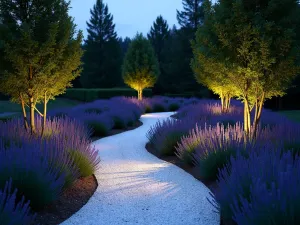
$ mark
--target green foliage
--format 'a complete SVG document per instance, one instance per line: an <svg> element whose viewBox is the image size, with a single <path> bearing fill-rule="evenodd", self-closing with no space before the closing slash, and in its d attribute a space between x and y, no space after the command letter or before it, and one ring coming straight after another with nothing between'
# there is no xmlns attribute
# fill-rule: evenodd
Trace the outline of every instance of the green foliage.
<svg viewBox="0 0 300 225"><path fill-rule="evenodd" d="M194 73L197 82L205 86L211 90L222 98L226 96L230 98L234 95L234 90L228 75L230 71L226 66L226 61L222 54L221 50L217 44L217 36L214 32L213 27L213 15L211 3L209 1L205 1L203 5L205 12L204 25L198 28L195 40L192 41L192 47L194 56L191 62L191 67Z"/></svg>
<svg viewBox="0 0 300 225"><path fill-rule="evenodd" d="M155 54L150 42L141 34L137 34L131 43L125 57L123 67L123 78L125 83L132 88L138 91L141 91L146 88L153 87L156 81L159 74L159 67L158 62L155 56Z"/></svg>
<svg viewBox="0 0 300 225"><path fill-rule="evenodd" d="M283 151L285 152L290 151L292 152L294 157L297 155L299 156L300 154L300 141L296 139L297 140L293 140L285 141L283 147Z"/></svg>
<svg viewBox="0 0 300 225"><path fill-rule="evenodd" d="M250 113L255 106L255 115L253 124L255 130L259 121L262 107L265 100L277 96L282 96L300 70L299 63L300 56L299 49L300 43L299 39L300 11L299 5L296 1L290 0L285 0L281 2L273 1L222 1L212 6L210 2L206 0L204 4L205 18L204 25L198 29L196 39L193 43L194 58L191 64L197 80L205 85L221 96L226 91L242 100L245 104L246 115L244 121L246 131L250 132Z"/></svg>
<svg viewBox="0 0 300 225"><path fill-rule="evenodd" d="M87 124L91 127L93 131L92 136L102 137L103 136L107 136L109 131L105 125L100 122L96 121L89 121Z"/></svg>
<svg viewBox="0 0 300 225"><path fill-rule="evenodd" d="M193 31L196 31L197 27L201 25L203 23L203 19L204 15L202 4L203 4L203 0L183 0L183 11L181 11L181 12L177 10L177 18L178 22L182 27L187 28L191 28L195 30Z"/></svg>
<svg viewBox="0 0 300 225"><path fill-rule="evenodd" d="M206 155L206 157L201 159L198 164L196 168L198 173L201 178L207 180L211 181L215 181L217 178L218 173L219 169L221 169L230 161L230 157L236 155L236 150L234 149L227 149L226 151L222 151L218 150L210 153Z"/></svg>
<svg viewBox="0 0 300 225"><path fill-rule="evenodd" d="M89 160L81 151L74 150L70 150L68 151L70 155L70 156L74 162L74 163L79 170L81 178L82 177L86 177L92 175L94 172L94 168L92 164L91 164Z"/></svg>
<svg viewBox="0 0 300 225"><path fill-rule="evenodd" d="M86 88L109 88L118 86L122 84L121 76L122 50L115 31L115 25L113 22L113 16L109 12L107 4L104 4L102 0L97 0L91 12L91 17L89 22L87 22L88 29L87 27L88 36L83 47L85 51L83 58L82 57L84 64L81 79L82 86Z"/></svg>
<svg viewBox="0 0 300 225"><path fill-rule="evenodd" d="M25 171L21 168L14 168L13 172L11 173L7 173L7 171L0 171L0 175L1 179L9 179L9 177L13 177L14 187L17 187L18 189L19 194L22 195L26 196L26 199L30 199L30 206L34 209L39 209L48 204L54 201L57 197L57 193L53 192L49 186L49 183L47 183L47 180L41 179L42 178L35 173L37 172L31 171ZM1 182L1 186L5 186Z"/></svg>
<svg viewBox="0 0 300 225"><path fill-rule="evenodd" d="M113 120L114 124L113 129L122 129L126 128L126 125L124 121L120 118L116 116L112 118L114 119Z"/></svg>
<svg viewBox="0 0 300 225"><path fill-rule="evenodd" d="M152 112L152 108L150 106L146 106L145 111L145 113L151 113Z"/></svg>
<svg viewBox="0 0 300 225"><path fill-rule="evenodd" d="M59 1L49 0L44 4L40 4L32 1L32 11L25 12L23 7L18 7L18 2L13 1L9 3L5 1L0 4L1 10L4 15L4 23L15 38L4 40L5 45L5 58L7 62L12 68L3 72L4 76L1 80L1 91L6 94L10 95L14 100L18 101L20 92L34 97L35 101L39 101L43 93L47 92L48 100L64 92L66 87L70 86L70 82L78 76L80 71L77 69L80 64L80 59L82 52L80 46L83 36L80 30L75 38L73 37L75 33L75 26L72 18L68 16L69 4L64 1ZM14 18L7 18L6 10L10 10L12 15L22 15L17 30L6 21ZM46 7L52 7L54 13L49 14ZM35 13L30 20L26 19L27 14Z"/></svg>
<svg viewBox="0 0 300 225"><path fill-rule="evenodd" d="M161 83L162 89L167 93L177 94L187 92L195 92L201 90L202 87L195 81L190 65L190 61L192 57L192 50L191 46L190 41L194 36L194 32L187 30L183 28L177 30L174 26L170 33L170 36L164 46L162 55L163 53L164 60L162 66L164 72Z"/></svg>
<svg viewBox="0 0 300 225"><path fill-rule="evenodd" d="M159 63L162 59L162 50L164 46L165 42L168 38L170 33L167 21L163 19L163 18L161 15L157 17L155 22L154 22L152 27L151 27L150 31L147 35L148 38L152 45L157 57Z"/></svg>
<svg viewBox="0 0 300 225"><path fill-rule="evenodd" d="M166 112L166 110L164 106L161 104L157 103L153 105L152 113L153 112Z"/></svg>
<svg viewBox="0 0 300 225"><path fill-rule="evenodd" d="M44 102L44 113L46 116L46 106L49 100L60 94L64 93L66 88L71 86L71 81L80 75L80 59L82 55L81 43L83 38L82 31L79 31L76 35L75 25L72 18L68 14L70 3L63 0L34 1L30 0L23 1L9 0L4 0L0 2L0 17L3 23L0 26L5 28L9 35L4 35L0 41L2 44L1 50L3 54L0 61L4 60L6 65L0 72L0 92L10 96L12 101L31 107L30 116L30 127L32 133L36 133L34 117L36 103Z"/></svg>
<svg viewBox="0 0 300 225"><path fill-rule="evenodd" d="M134 121L130 120L129 122L128 120L127 126L130 127L134 126Z"/></svg>
<svg viewBox="0 0 300 225"><path fill-rule="evenodd" d="M161 149L159 149L159 154L163 156L173 156L176 149L175 148L175 147L185 133L186 132L171 131L166 135L162 145Z"/></svg>
<svg viewBox="0 0 300 225"><path fill-rule="evenodd" d="M173 103L171 105L170 103L168 110L174 112L172 111L176 111L180 108L179 104Z"/></svg>
<svg viewBox="0 0 300 225"><path fill-rule="evenodd" d="M69 99L71 99L78 100L84 102L89 102L94 101L98 99L107 99L118 96L135 97L137 96L136 92L133 90L129 88L120 88L100 89L102 88L94 89L85 89L81 88L77 89L75 88L71 88L73 89L67 89L66 93L62 96ZM144 96L147 97L151 97L152 95L152 90L150 89L145 89L144 92Z"/></svg>
<svg viewBox="0 0 300 225"><path fill-rule="evenodd" d="M157 81L155 84L154 89L158 91L159 92L161 92L163 87L168 85L168 80L166 76L165 67L163 66L166 61L166 57L167 57L164 53L164 47L169 39L170 37L170 30L167 21L163 19L161 15L157 17L155 21L151 27L150 31L147 35L147 36L151 43L156 55L159 64L160 76L159 76Z"/></svg>

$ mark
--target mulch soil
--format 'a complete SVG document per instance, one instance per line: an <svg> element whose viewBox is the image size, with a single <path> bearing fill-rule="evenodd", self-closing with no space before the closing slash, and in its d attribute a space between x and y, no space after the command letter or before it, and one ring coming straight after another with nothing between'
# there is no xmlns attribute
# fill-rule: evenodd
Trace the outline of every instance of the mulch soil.
<svg viewBox="0 0 300 225"><path fill-rule="evenodd" d="M62 193L59 199L54 202L50 205L46 206L42 211L36 212L37 216L34 224L47 225L57 225L61 223L70 217L83 207L88 201L94 193L98 185L97 181L94 175L91 176L77 179L73 184ZM124 129L119 129L111 130L107 136L118 134L126 131L135 129L143 124L142 122L138 121L131 127ZM103 137L92 137L93 141L101 139Z"/></svg>
<svg viewBox="0 0 300 225"><path fill-rule="evenodd" d="M65 190L60 197L60 198L50 205L45 207L42 211L38 212L37 213L35 224L46 225L55 225L59 224L71 216L85 205L88 201L95 191L98 185L97 181L94 175L91 176L77 179L72 186Z"/></svg>
<svg viewBox="0 0 300 225"><path fill-rule="evenodd" d="M197 172L193 167L183 163L177 156L159 156L149 143L147 143L145 147L149 153L153 154L154 155L160 159L173 164L181 168L201 182L210 189L211 192L214 193L214 188L218 186L217 185L216 181L209 181L201 179L201 178ZM224 221L221 216L221 220L220 225L235 225L237 224L232 221Z"/></svg>

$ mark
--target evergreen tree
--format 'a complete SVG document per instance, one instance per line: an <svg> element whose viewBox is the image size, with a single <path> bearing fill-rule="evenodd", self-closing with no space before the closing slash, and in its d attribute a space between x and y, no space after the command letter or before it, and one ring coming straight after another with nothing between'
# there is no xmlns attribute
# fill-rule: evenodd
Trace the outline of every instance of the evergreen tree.
<svg viewBox="0 0 300 225"><path fill-rule="evenodd" d="M45 125L48 101L58 95L64 93L66 87L71 86L71 81L79 76L82 52L80 45L82 41L82 33L80 30L76 35L75 25L72 18L68 15L69 3L62 0L48 0L42 1L26 0L22 1L14 0L1 0L0 5L0 9L2 21L1 27L7 30L8 36L1 39L3 53L2 57L7 65L1 69L1 82L0 91L11 97L11 100L21 104L24 118L24 125L27 130L29 126L27 120L25 108L26 104L30 109L30 127L31 133L36 133L35 122L35 115L36 105L39 101L44 103L44 110L41 114L44 119L42 135Z"/></svg>
<svg viewBox="0 0 300 225"><path fill-rule="evenodd" d="M191 41L194 37L198 26L199 26L203 23L204 15L203 6L202 4L203 0L183 0L183 11L177 11L177 18L178 22L182 27L176 31L174 42L176 42L172 47L170 56L172 57L172 65L169 66L169 70L175 70L176 75L173 75L177 78L178 90L177 92L199 92L203 90L203 86L197 83L194 78L192 68L191 70L190 64L193 54L191 46Z"/></svg>
<svg viewBox="0 0 300 225"><path fill-rule="evenodd" d="M164 56L163 55L163 50L170 35L170 31L166 20L164 20L162 16L158 16L156 20L150 30L150 31L147 36L151 43L153 47L157 57L159 65L160 71L160 75L157 82L154 87L154 92L162 93L161 92L165 82L169 82L165 79L165 73L163 65L165 60Z"/></svg>
<svg viewBox="0 0 300 225"><path fill-rule="evenodd" d="M156 54L157 58L159 62L162 60L162 55L161 53L166 40L168 39L169 35L169 28L166 19L165 21L161 15L157 17L157 18L150 30L150 31L147 35L153 47Z"/></svg>
<svg viewBox="0 0 300 225"><path fill-rule="evenodd" d="M183 11L178 11L177 9L177 19L180 26L184 28L189 28L193 30L193 32L196 32L197 28L203 23L204 14L203 5L202 7L203 0L183 0Z"/></svg>
<svg viewBox="0 0 300 225"><path fill-rule="evenodd" d="M119 42L122 50L122 59L123 59L128 49L131 42L131 39L128 37L127 36L124 40L121 38L119 38Z"/></svg>
<svg viewBox="0 0 300 225"><path fill-rule="evenodd" d="M91 11L91 18L87 25L88 37L85 41L84 48L85 52L83 58L84 65L81 80L83 87L90 88L110 88L119 85L121 81L121 74L122 54L115 30L115 25L113 22L113 16L109 13L107 4L104 4L102 0L97 0L96 3Z"/></svg>
<svg viewBox="0 0 300 225"><path fill-rule="evenodd" d="M142 98L142 93L143 89L148 88L153 86L157 80L159 73L159 66L152 46L151 45L150 41L145 38L142 34L137 34L135 38L133 39L125 56L123 67L123 75L124 83L134 89L138 91L138 99L141 100Z"/></svg>
<svg viewBox="0 0 300 225"><path fill-rule="evenodd" d="M184 93L187 89L186 85L183 83L185 79L182 73L184 70L182 61L184 56L181 46L182 43L180 42L178 32L175 25L174 25L170 32L169 37L165 44L162 52L164 60L161 66L163 67L164 74L162 78L163 82L161 82L162 90L166 93Z"/></svg>

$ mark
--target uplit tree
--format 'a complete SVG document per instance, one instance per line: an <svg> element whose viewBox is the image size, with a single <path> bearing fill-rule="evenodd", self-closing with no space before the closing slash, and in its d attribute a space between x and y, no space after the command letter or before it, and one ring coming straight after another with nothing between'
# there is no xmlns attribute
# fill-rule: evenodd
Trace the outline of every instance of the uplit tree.
<svg viewBox="0 0 300 225"><path fill-rule="evenodd" d="M196 38L192 42L192 47L194 56L191 62L191 67L194 73L197 82L205 86L219 96L221 100L222 111L224 112L229 110L231 98L234 96L234 90L228 77L229 72L227 66L226 68L225 59L220 53L222 52L218 47L217 42L218 40L212 29L213 21L213 13L211 9L212 5L210 1L205 1L203 4L205 11L204 25L199 27L196 33Z"/></svg>
<svg viewBox="0 0 300 225"><path fill-rule="evenodd" d="M44 102L44 112L40 114L44 117L43 129L42 134L43 134L46 118L47 109L46 107L49 99L53 99L56 95L63 93L73 79L79 76L82 51L80 46L83 37L81 30L76 34L75 26L72 18L68 15L69 3L62 0L49 0L41 2L29 0L20 2L16 0L1 0L0 5L1 16L3 19L3 26L8 30L12 38L3 38L4 46L4 53L3 57L8 66L1 70L1 84L0 91L10 96L12 100L21 104L24 118L25 129L28 127L25 106L27 105L30 109L30 127L31 133L36 134L35 117L36 104L40 102Z"/></svg>
<svg viewBox="0 0 300 225"><path fill-rule="evenodd" d="M288 87L299 71L299 57L300 36L299 28L300 16L299 5L296 0L272 1L249 1L245 0L241 1L224 0L219 2L213 7L211 12L213 16L212 21L203 25L208 27L216 38L214 44L219 52L204 56L212 58L218 62L224 64L227 71L226 77L232 85L234 91L234 95L242 100L244 104L244 127L246 132L256 136L256 132L261 116L263 105L266 99L283 95ZM250 116L252 109L255 109L253 123L251 123ZM204 48L200 44L199 49ZM251 125L253 129L251 133Z"/></svg>
<svg viewBox="0 0 300 225"><path fill-rule="evenodd" d="M123 67L123 75L124 83L134 89L138 92L138 99L141 100L142 96L143 89L153 87L153 86L157 80L159 73L159 66L152 46L151 45L150 41L145 38L142 34L137 34L134 39L133 39L125 56Z"/></svg>

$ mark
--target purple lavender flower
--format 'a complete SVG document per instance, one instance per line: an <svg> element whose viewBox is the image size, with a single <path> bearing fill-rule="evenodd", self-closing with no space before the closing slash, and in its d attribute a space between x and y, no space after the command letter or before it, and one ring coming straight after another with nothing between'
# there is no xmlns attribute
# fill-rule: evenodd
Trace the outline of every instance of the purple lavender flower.
<svg viewBox="0 0 300 225"><path fill-rule="evenodd" d="M171 119L167 119L162 121L159 120L154 126L153 125L147 133L147 137L149 140L152 147L156 150L157 154L162 155L174 155L175 147L180 138L185 135L188 134L189 130L193 128L195 125L195 121L191 120L183 120L185 121Z"/></svg>
<svg viewBox="0 0 300 225"><path fill-rule="evenodd" d="M22 147L11 145L9 147L5 147L3 142L0 141L0 187L4 187L5 181L11 178L13 183L13 187L18 189L20 195L24 195L26 199L30 199L31 203L30 204L33 209L38 209L52 202L58 198L65 184L67 176L73 181L79 176L75 173L78 171L64 149L59 142L53 140L51 141L46 141L38 138L36 141L29 142L24 140ZM65 174L67 170L69 174Z"/></svg>
<svg viewBox="0 0 300 225"><path fill-rule="evenodd" d="M300 161L298 155L295 159L290 151L282 154L281 147L275 147L269 142L265 146L261 146L250 152L247 158L239 154L235 157L231 158L230 163L225 166L220 172L218 178L214 204L221 214L224 219L234 219L237 223L242 225L247 224L298 224L300 220L299 214L300 210L299 205L300 196L299 192L300 184L300 177L299 173L300 165Z"/></svg>
<svg viewBox="0 0 300 225"><path fill-rule="evenodd" d="M12 194L11 190L12 192L12 179L8 179L10 180L6 182L3 190L0 190L0 217L1 225L19 224L28 225L32 224L34 222L36 215L34 214L30 214L30 209L29 205L30 201L25 202L25 199L23 195L20 201L16 203L16 200L18 191L16 188Z"/></svg>
<svg viewBox="0 0 300 225"><path fill-rule="evenodd" d="M202 126L196 125L196 127L190 131L188 135L182 137L180 141L176 147L176 155L184 162L188 164L196 167L196 170L203 179L211 180L215 180L217 176L218 169L222 168L229 160L231 155L236 155L236 151L243 149L246 155L245 149L253 145L253 143L248 141L247 137L244 132L242 125L239 123L237 123L233 126L226 127L222 124L217 124L216 126L212 126L205 124Z"/></svg>

